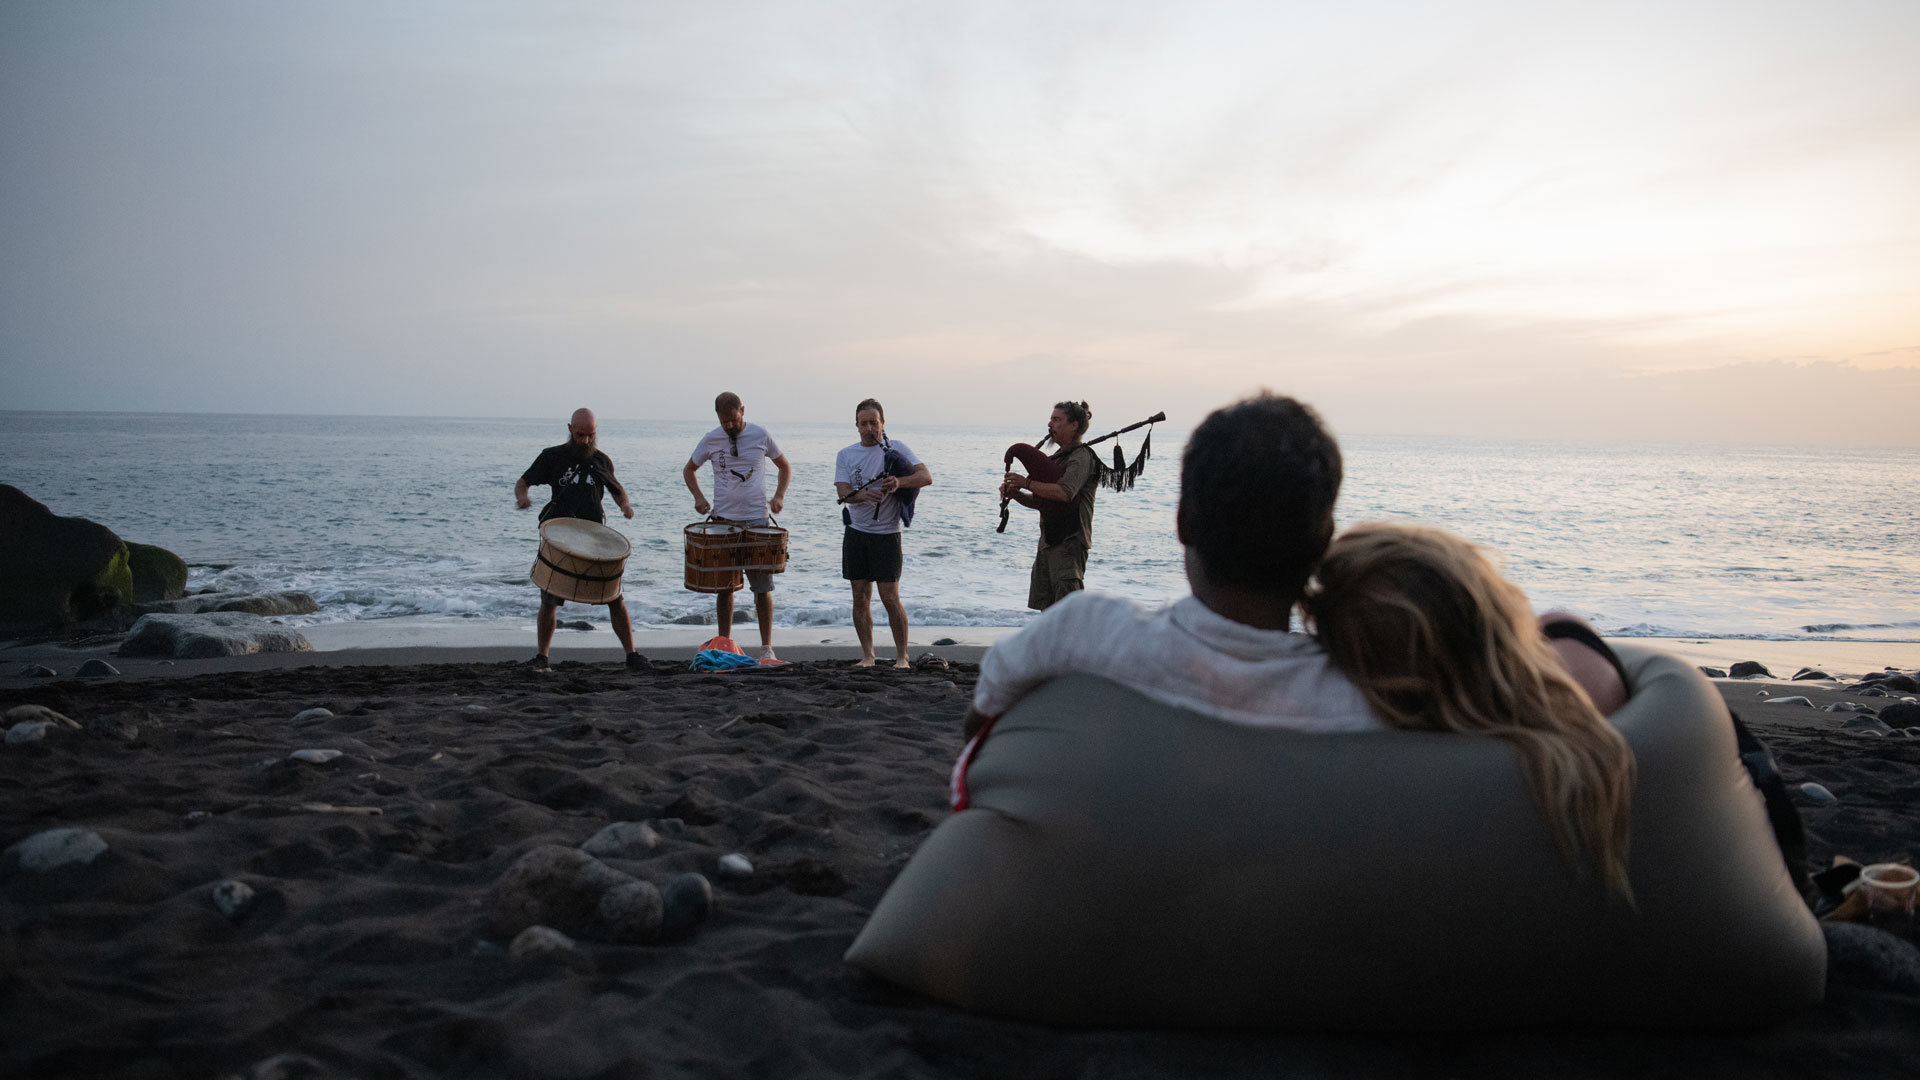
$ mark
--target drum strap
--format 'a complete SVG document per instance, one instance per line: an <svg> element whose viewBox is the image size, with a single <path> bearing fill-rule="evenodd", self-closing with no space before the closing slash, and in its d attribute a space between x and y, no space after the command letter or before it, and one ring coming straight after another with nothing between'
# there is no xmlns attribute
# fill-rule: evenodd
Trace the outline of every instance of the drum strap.
<svg viewBox="0 0 1920 1080"><path fill-rule="evenodd" d="M622 572L609 575L589 575L562 568L546 558L544 552L537 552L538 562L547 566L556 573L584 582L606 582L618 580L623 576L624 566Z"/></svg>

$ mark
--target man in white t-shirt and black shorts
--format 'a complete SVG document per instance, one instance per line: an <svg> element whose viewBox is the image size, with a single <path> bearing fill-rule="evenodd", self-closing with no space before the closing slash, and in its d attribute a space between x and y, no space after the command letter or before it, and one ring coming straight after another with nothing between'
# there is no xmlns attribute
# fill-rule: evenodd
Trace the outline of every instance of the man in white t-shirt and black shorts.
<svg viewBox="0 0 1920 1080"><path fill-rule="evenodd" d="M723 392L715 398L715 411L721 425L703 436L683 470L683 480L694 498L695 511L703 515L712 514L716 520L743 527L766 526L784 507L784 497L791 479L791 465L765 427L745 422L743 401L733 392ZM764 571L746 571L746 580L754 597L761 642L759 660L764 664L780 664L772 647L773 573ZM719 637L730 639L733 615L733 593L715 594ZM709 504L697 479L700 466L711 463L713 472L714 500ZM778 472L777 488L770 501L765 494L765 470L770 463Z"/></svg>
<svg viewBox="0 0 1920 1080"><path fill-rule="evenodd" d="M855 418L860 441L838 452L835 469L835 487L844 504L846 530L843 538L842 573L851 585L854 626L863 654L858 666L869 667L876 665L871 608L872 587L877 583L896 649L895 668L908 668L908 620L897 590L903 564L902 522L911 519L901 495L932 483L930 472L903 442L886 438L883 406L871 397L857 404Z"/></svg>

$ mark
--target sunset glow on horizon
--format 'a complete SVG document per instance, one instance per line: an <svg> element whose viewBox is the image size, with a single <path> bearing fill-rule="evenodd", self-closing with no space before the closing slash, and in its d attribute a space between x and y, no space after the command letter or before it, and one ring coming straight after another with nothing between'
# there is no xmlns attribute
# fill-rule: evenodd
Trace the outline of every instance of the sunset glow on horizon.
<svg viewBox="0 0 1920 1080"><path fill-rule="evenodd" d="M265 5L185 1L127 5L9 4L0 15L0 145L6 164L0 370L16 409L559 415L590 385L602 416L699 416L723 382L780 419L829 419L878 386L891 410L932 423L1026 423L1062 395L1102 399L1114 411L1190 416L1261 384L1301 395L1343 431L1920 444L1920 66L1920 6L1908 3L1346 5L739 5ZM1847 405L1844 424L1808 413L1819 402Z"/></svg>

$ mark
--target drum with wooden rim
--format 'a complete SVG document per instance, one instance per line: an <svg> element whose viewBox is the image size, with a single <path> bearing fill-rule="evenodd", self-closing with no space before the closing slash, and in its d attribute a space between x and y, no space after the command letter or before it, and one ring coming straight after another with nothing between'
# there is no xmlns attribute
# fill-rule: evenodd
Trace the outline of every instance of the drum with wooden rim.
<svg viewBox="0 0 1920 1080"><path fill-rule="evenodd" d="M742 529L741 569L774 573L784 573L787 568L789 545L788 531L775 523L764 526L747 526Z"/></svg>
<svg viewBox="0 0 1920 1080"><path fill-rule="evenodd" d="M541 544L529 577L542 591L565 600L604 605L620 599L624 566L631 551L631 544L623 534L603 524L576 518L553 518L541 524Z"/></svg>
<svg viewBox="0 0 1920 1080"><path fill-rule="evenodd" d="M737 526L717 521L699 521L685 527L685 587L691 591L707 593L732 593L744 585L744 575L741 566L743 548L742 529Z"/></svg>

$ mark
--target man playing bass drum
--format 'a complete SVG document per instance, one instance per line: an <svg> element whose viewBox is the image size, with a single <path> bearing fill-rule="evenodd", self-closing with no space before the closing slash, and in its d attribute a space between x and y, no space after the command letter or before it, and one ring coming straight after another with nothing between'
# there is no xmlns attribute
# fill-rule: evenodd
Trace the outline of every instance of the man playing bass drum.
<svg viewBox="0 0 1920 1080"><path fill-rule="evenodd" d="M999 494L1041 512L1042 533L1031 576L1028 607L1043 611L1069 594L1084 588L1084 575L1091 542L1094 502L1101 465L1094 450L1082 444L1093 413L1085 402L1062 401L1053 408L1048 424L1048 435L1060 448L1050 457L1061 469L1057 482L1041 482L1012 471L1006 472Z"/></svg>

